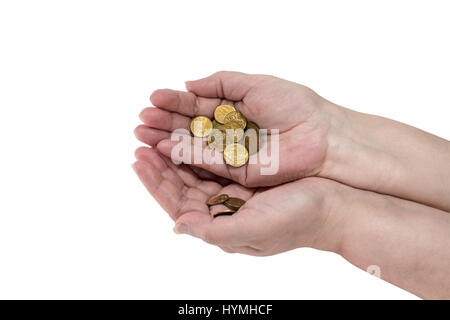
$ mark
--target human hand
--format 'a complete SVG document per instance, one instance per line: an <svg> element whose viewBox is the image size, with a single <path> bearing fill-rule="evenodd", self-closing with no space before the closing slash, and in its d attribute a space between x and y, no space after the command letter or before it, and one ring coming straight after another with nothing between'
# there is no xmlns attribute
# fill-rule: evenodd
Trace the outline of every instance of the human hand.
<svg viewBox="0 0 450 320"><path fill-rule="evenodd" d="M201 171L195 173L196 168L191 168L186 165L174 165L170 160L153 149L142 147L136 151L137 162L133 166L140 179L148 190L176 223L175 232L186 233L216 245L228 252L236 252L260 256L274 254L300 247L312 247L332 251L339 247L339 231L335 228L329 229L339 219L331 214L336 183L318 178L308 178L275 187L252 189L221 179L217 179L209 173ZM205 202L210 196L223 193L241 198L247 202L231 216L213 218L210 214L227 208L222 205L208 207ZM201 177L211 178L217 181L205 179Z"/></svg>
<svg viewBox="0 0 450 320"><path fill-rule="evenodd" d="M192 164L249 187L275 185L307 176L316 175L320 170L326 157L328 124L322 105L324 100L307 87L271 76L261 75L250 75L234 72L219 72L207 78L186 83L189 92L167 90L156 90L151 97L151 101L158 108L148 108L143 110L140 115L145 124L135 129L138 139L151 145L157 145L158 150L166 156L171 157L171 151L177 142L170 141L168 133L179 128L188 129L191 117L202 115L212 118L215 108L222 103L232 104L250 120L255 122L263 129L280 129L279 142L279 153L279 171L274 175L261 175L260 171L265 165L260 163L248 164L239 168L233 168L224 164L207 164L207 160L199 164ZM271 139L261 147L271 150Z"/></svg>
<svg viewBox="0 0 450 320"><path fill-rule="evenodd" d="M136 152L137 161L133 166L139 177L148 190L176 222L175 232L186 233L218 246L225 251L260 256L271 255L299 247L308 247L335 252L365 271L377 267L383 279L425 298L449 298L450 279L448 269L450 239L448 235L450 220L448 213L409 201L352 188L324 178L307 178L275 187L268 188L250 189L214 176L200 169L183 165L177 166L153 149L141 147ZM219 206L208 207L205 202L211 195L225 193L245 199L246 203L232 216L213 218L209 213L223 209Z"/></svg>
<svg viewBox="0 0 450 320"><path fill-rule="evenodd" d="M448 297L449 279L447 265L441 261L448 261L448 228L450 220L447 213L409 201L378 194L387 193L449 210L448 184L450 155L449 142L406 125L384 118L362 114L333 105L305 87L269 76L251 76L227 72L186 84L189 92L158 90L150 97L156 108L147 108L140 114L145 125L136 128L136 136L142 141L157 148L161 155L153 149L140 148L135 152L138 160L133 166L146 187L176 222L175 231L190 234L217 245L227 252L237 252L255 255L269 255L305 246L336 252L365 271L374 263L381 268L384 279L423 297ZM172 145L169 139L172 131L178 128L188 128L191 117L198 115L211 117L216 106L223 103L234 104L248 119L267 129L280 128L280 171L275 176L260 176L258 165L249 164L240 168L216 165L198 164L176 166L170 160ZM211 195L225 193L248 200L233 216L212 218L209 211L220 210L220 206L208 208L205 202ZM373 190L379 193L360 190L322 178L297 179L309 175L330 178L363 189ZM257 189L248 187L273 185L292 180L297 181L274 187ZM228 179L236 181L247 186L231 183ZM295 113L297 108L303 110L302 114ZM428 154L433 154L432 164Z"/></svg>
<svg viewBox="0 0 450 320"><path fill-rule="evenodd" d="M145 108L140 115L144 123L135 130L138 139L157 148L163 154L170 157L174 146L178 143L170 141L170 133L179 128L188 129L191 117L202 115L212 118L214 109L221 104L232 104L250 120L267 129L279 129L279 170L273 175L262 175L261 170L267 164L249 163L242 167L234 168L224 164L210 164L206 161L191 164L207 170L248 187L271 186L309 176L317 176L331 179L359 188L392 195L450 211L450 199L448 192L450 185L450 150L448 141L404 124L385 118L359 113L336 105L322 98L310 89L298 84L270 76L245 74L233 72L220 72L201 80L186 82L188 92L168 90L156 90L151 97L151 101L157 108ZM267 139L260 152L272 151L271 140Z"/></svg>

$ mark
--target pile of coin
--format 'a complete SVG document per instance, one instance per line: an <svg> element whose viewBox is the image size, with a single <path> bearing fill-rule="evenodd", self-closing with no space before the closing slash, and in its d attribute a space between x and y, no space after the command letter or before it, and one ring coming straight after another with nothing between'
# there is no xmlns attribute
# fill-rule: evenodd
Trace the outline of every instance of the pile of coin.
<svg viewBox="0 0 450 320"><path fill-rule="evenodd" d="M205 202L209 206L217 205L222 204L228 208L230 209L221 210L213 214L214 219L215 217L226 215L231 215L235 213L244 203L245 205L245 201L239 198L233 197L229 197L229 195L225 194L219 194L212 197Z"/></svg>
<svg viewBox="0 0 450 320"><path fill-rule="evenodd" d="M260 146L259 135L259 126L255 123L247 120L243 114L239 112L231 105L223 104L215 108L213 121L204 116L198 116L193 119L190 124L191 131L194 136L208 139L208 146L213 149L224 153L224 162L234 167L239 167L246 164L249 156L257 152Z"/></svg>

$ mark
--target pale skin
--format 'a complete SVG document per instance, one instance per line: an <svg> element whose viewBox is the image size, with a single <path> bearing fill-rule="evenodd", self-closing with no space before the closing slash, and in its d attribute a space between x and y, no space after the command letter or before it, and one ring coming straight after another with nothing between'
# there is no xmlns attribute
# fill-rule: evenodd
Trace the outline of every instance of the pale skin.
<svg viewBox="0 0 450 320"><path fill-rule="evenodd" d="M362 114L331 104L306 87L274 77L227 72L220 72L210 77L187 83L188 92L168 90L156 90L150 99L157 108L144 109L140 116L144 123L136 129L136 137L154 148L141 148L136 151L137 162L133 165L141 180L149 191L176 222L175 231L192 235L219 246L225 251L257 255L269 255L301 247L311 247L338 253L357 266L365 269L370 265L380 266L383 279L425 298L450 298L450 217L448 213L450 198L450 153L448 141L392 120ZM257 164L237 168L221 165L176 166L169 159L173 145L169 140L170 132L178 128L187 128L191 117L198 115L212 116L215 107L223 102L233 104L249 119L259 124L263 128L280 128L280 171L274 176L261 176ZM208 208L204 201L219 192L237 196L247 201L234 216L211 218L210 211L220 210L222 206ZM405 200L377 193L383 193L412 200ZM427 157L433 153L432 165ZM355 188L371 190L378 192L363 191Z"/></svg>

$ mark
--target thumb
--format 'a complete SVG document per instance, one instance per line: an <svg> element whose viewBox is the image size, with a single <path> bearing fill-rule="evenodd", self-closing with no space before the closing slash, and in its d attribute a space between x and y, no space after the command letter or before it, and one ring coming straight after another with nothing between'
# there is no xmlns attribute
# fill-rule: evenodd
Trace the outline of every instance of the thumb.
<svg viewBox="0 0 450 320"><path fill-rule="evenodd" d="M233 180L243 185L246 185L246 171L247 165L235 168L227 166L223 159L223 154L207 147L206 142L198 144L192 141L187 145L182 145L183 148L180 148L180 142L167 139L162 139L157 145L157 149L160 153L169 158L175 163L183 163L197 167L208 171L218 176Z"/></svg>
<svg viewBox="0 0 450 320"><path fill-rule="evenodd" d="M226 71L220 71L208 77L198 80L185 82L187 90L199 96L211 98L223 98L235 101L239 101L242 100L255 83L256 76L238 72Z"/></svg>
<svg viewBox="0 0 450 320"><path fill-rule="evenodd" d="M201 239L208 243L216 245L238 245L242 242L242 238L246 233L243 229L237 218L232 216L213 219L210 215L203 212L192 211L181 215L177 220L173 231L178 234L187 234Z"/></svg>

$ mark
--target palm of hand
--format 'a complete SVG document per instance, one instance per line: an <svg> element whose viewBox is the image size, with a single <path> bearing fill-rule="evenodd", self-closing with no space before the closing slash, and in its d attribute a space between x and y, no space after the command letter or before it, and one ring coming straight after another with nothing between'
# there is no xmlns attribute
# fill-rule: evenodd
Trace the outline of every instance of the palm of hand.
<svg viewBox="0 0 450 320"><path fill-rule="evenodd" d="M301 180L276 187L252 189L215 177L209 173L197 168L191 168L185 165L177 166L153 149L145 148L140 148L135 152L138 161L134 164L134 168L142 182L159 203L177 223L177 226L187 225L187 230L183 231L220 247L227 252L237 252L255 255L268 255L281 252L302 246L310 246L317 235L326 218L324 214L318 214L326 210L317 210L323 206L324 200L323 183L321 179L311 178ZM218 193L224 193L244 199L246 203L232 216L213 218L210 213L221 209L221 205L208 208L205 203L208 198ZM216 180L206 180L201 177L211 178Z"/></svg>
<svg viewBox="0 0 450 320"><path fill-rule="evenodd" d="M250 120L256 122L261 128L274 129L279 129L279 154L271 154L272 147L270 137L262 147L261 152L267 153L267 148L271 157L279 157L278 171L273 175L261 175L261 169L268 164L248 164L239 168L233 168L224 164L211 164L203 163L194 165L212 172L217 175L227 178L249 187L276 185L282 183L313 175L318 172L325 158L327 146L326 133L328 129L321 119L320 103L321 98L311 90L303 86L284 80L268 76L248 76L244 79L238 79L243 75L234 73L227 74L225 80L215 81L202 84L200 79L191 89L198 95L188 92L177 92L170 90L164 90L156 91L152 96L152 101L158 108L145 109L140 115L146 126L137 127L136 134L139 139L151 145L157 145L160 152L166 156L170 157L174 143L170 141L167 133L179 128L188 128L191 116L204 115L212 118L214 109L218 105L224 103L232 104ZM229 97L230 101L219 97ZM208 86L214 86L214 90L210 93L212 89Z"/></svg>
<svg viewBox="0 0 450 320"><path fill-rule="evenodd" d="M284 182L291 181L316 174L320 168L325 158L327 146L326 133L328 129L320 119L320 97L309 88L288 81L273 77L262 76L261 80L247 94L242 101L236 103L239 110L250 120L259 124L261 128L274 129L279 129L279 170L275 176L262 176L260 168L265 166L258 164L245 166L244 181L240 179L236 180L244 185L251 186L277 185ZM269 137L266 144L262 146L265 154L273 148Z"/></svg>

